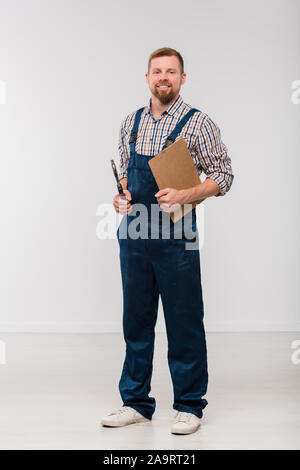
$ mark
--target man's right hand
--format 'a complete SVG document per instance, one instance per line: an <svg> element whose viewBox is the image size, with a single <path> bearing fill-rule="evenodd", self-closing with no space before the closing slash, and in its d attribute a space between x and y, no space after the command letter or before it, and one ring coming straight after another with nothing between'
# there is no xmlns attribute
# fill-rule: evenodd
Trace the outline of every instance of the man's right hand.
<svg viewBox="0 0 300 470"><path fill-rule="evenodd" d="M132 200L131 193L126 189L123 190L123 191L126 197L126 201L125 199L121 199L120 194L115 195L113 201L113 205L115 209L116 212L122 214L128 214L131 212L132 208L130 201Z"/></svg>

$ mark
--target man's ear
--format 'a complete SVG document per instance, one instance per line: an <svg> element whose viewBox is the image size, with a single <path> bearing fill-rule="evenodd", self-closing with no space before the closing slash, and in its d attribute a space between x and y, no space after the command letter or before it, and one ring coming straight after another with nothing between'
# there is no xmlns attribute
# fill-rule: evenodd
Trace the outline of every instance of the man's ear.
<svg viewBox="0 0 300 470"><path fill-rule="evenodd" d="M182 80L181 84L184 84L186 81L186 73L182 73Z"/></svg>
<svg viewBox="0 0 300 470"><path fill-rule="evenodd" d="M149 77L148 73L149 72L145 73L146 82L149 83Z"/></svg>

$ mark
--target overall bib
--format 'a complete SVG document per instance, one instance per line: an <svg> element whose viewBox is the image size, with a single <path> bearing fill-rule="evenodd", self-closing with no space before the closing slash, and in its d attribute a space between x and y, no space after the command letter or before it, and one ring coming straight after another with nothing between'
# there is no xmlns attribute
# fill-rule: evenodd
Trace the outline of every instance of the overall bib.
<svg viewBox="0 0 300 470"><path fill-rule="evenodd" d="M123 402L123 406L130 406L150 420L156 408L155 398L150 396L155 333L159 296L161 296L165 320L168 343L168 362L173 385L174 400L172 405L175 410L190 412L201 418L203 409L208 403L203 397L206 393L208 380L206 343L203 322L203 305L201 281L199 249L186 249L186 243L198 241L195 208L174 224L167 213L160 210L158 219L151 218L151 207L160 208L154 195L159 190L148 164L152 157L135 153L135 143L143 107L137 111L130 139L130 158L127 170L127 187L132 197L132 209L138 204L143 204L148 210L148 214L143 216L141 225L146 227L147 237L132 238L129 234L130 224L137 222L137 214L124 215L117 232L117 236L120 248L120 258L123 292L123 330L126 347L126 353L119 385L119 389ZM191 109L176 126L163 147L173 142L196 109ZM164 221L169 221L169 236L165 237Z"/></svg>

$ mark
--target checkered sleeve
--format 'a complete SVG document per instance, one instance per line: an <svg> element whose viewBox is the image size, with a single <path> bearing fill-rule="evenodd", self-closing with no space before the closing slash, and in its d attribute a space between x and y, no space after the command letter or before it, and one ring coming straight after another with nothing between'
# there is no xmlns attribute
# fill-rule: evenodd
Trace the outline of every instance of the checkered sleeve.
<svg viewBox="0 0 300 470"><path fill-rule="evenodd" d="M228 154L227 149L221 138L221 133L219 128L207 115L203 120L196 139L197 152L199 156L200 164L206 176L215 181L220 186L220 192L215 196L224 196L229 190L232 184L234 177L231 166L231 160Z"/></svg>
<svg viewBox="0 0 300 470"><path fill-rule="evenodd" d="M119 166L120 170L119 171L119 179L125 178L127 175L127 168L129 161L130 153L128 147L127 138L126 140L127 135L125 131L125 127L126 119L121 123L119 134L119 143L118 147L120 163Z"/></svg>

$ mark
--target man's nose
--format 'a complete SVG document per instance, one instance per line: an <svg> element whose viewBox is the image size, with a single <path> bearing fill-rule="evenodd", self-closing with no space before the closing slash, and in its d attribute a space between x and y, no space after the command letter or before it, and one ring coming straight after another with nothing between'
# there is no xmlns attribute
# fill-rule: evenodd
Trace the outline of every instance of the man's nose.
<svg viewBox="0 0 300 470"><path fill-rule="evenodd" d="M161 81L168 81L168 77L166 72L162 72L160 78Z"/></svg>

